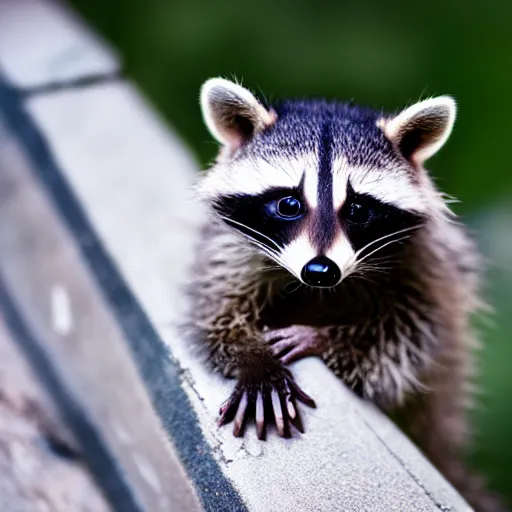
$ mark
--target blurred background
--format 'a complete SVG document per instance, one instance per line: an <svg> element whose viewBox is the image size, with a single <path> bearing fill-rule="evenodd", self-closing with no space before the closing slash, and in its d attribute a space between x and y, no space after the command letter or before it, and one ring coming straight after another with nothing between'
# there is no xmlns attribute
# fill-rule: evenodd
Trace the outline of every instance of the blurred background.
<svg viewBox="0 0 512 512"><path fill-rule="evenodd" d="M195 152L205 167L217 150L203 126L198 105L198 93L201 83L210 76L236 77L254 91L263 93L267 98L287 96L319 96L344 99L374 107L395 110L428 95L453 94L459 103L459 115L452 138L442 151L428 163L441 189L461 200L453 207L477 232L482 250L489 260L486 298L497 308L491 325L485 325L480 365L478 408L473 413L477 436L471 460L512 503L512 443L508 437L512 431L512 275L512 174L509 151L512 145L512 4L511 0L463 1L431 0L427 3L329 0L262 0L252 3L233 0L200 1L152 0L72 0L72 4L122 53L129 74Z"/></svg>

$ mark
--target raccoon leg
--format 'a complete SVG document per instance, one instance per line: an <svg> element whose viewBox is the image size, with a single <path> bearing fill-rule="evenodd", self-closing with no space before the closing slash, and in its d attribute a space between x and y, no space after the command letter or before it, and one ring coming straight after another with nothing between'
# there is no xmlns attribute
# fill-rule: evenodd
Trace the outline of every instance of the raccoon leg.
<svg viewBox="0 0 512 512"><path fill-rule="evenodd" d="M321 357L324 352L328 349L329 342L324 335L321 329L309 326L301 325L293 325L288 327L265 332L263 335L270 348L272 354L280 359L283 364L288 364L303 357L312 356L316 356Z"/></svg>
<svg viewBox="0 0 512 512"><path fill-rule="evenodd" d="M304 357L313 356L320 357L332 372L361 397L365 396L365 389L369 389L374 392L384 396L384 386L377 385L378 389L374 389L374 385L377 380L374 374L378 373L378 361L370 361L366 350L357 349L357 340L351 341L354 334L351 328L344 326L335 326L315 327L303 325L293 325L288 327L265 332L263 335L272 353L276 357L285 365ZM373 383L371 386L364 384L368 376Z"/></svg>
<svg viewBox="0 0 512 512"><path fill-rule="evenodd" d="M213 370L227 378L235 378L237 382L229 398L222 404L218 421L220 425L234 421L233 431L235 436L240 436L249 417L256 418L258 437L264 438L266 425L274 421L280 435L286 435L290 422L299 416L295 400L300 400L313 407L314 401L304 393L296 383L289 369L272 355L262 336L261 312L272 294L272 282L264 279L262 269L268 265L267 260L241 246L239 236L234 236L225 225L212 221L205 224L199 240L191 279L186 288L188 299L188 309L181 324L181 329L185 338L195 345L196 351L201 354Z"/></svg>
<svg viewBox="0 0 512 512"><path fill-rule="evenodd" d="M264 341L261 332L256 325L259 318L258 303L251 298L252 294L248 293L241 296L202 303L198 301L194 313L194 324L196 328L196 337L206 351L207 356L214 370L228 377L233 377L238 380L231 395L220 408L219 426L234 421L233 432L235 436L241 436L248 418L255 417L258 436L262 440L265 436L265 426L274 419L279 435L288 437L290 422L300 430L301 426L296 405L297 399L314 408L315 403L296 383L290 371L284 364L274 357Z"/></svg>
<svg viewBox="0 0 512 512"><path fill-rule="evenodd" d="M217 424L222 425L234 420L233 434L241 437L248 415L254 415L259 439L264 439L266 426L269 422L268 418L273 416L279 436L286 437L290 436L289 424L293 423L299 430L303 431L295 402L299 400L308 405L315 408L315 403L296 383L290 371L267 351L253 350L240 355L237 362L237 383L231 395L220 408L220 416Z"/></svg>
<svg viewBox="0 0 512 512"><path fill-rule="evenodd" d="M306 356L319 356L332 372L359 396L372 401L383 407L392 407L400 403L406 393L423 387L417 378L418 366L422 364L417 356L417 348L413 343L403 342L404 337L397 325L393 327L395 339L386 338L392 332L393 324L367 324L351 326L336 325L317 327L298 325L266 332L263 334L273 354L286 364Z"/></svg>

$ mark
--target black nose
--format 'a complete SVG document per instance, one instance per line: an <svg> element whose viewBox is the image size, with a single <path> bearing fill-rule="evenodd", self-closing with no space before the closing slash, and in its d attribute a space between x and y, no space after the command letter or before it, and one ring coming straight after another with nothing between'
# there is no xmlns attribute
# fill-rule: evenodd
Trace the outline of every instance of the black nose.
<svg viewBox="0 0 512 512"><path fill-rule="evenodd" d="M341 278L341 271L335 262L324 256L319 256L314 258L307 263L302 270L301 275L303 281L310 286L323 287L331 287L337 285Z"/></svg>

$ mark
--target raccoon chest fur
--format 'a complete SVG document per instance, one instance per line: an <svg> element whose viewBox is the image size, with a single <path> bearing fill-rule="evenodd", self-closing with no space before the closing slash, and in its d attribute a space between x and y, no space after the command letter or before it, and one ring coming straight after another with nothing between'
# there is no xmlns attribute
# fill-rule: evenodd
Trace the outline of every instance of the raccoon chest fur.
<svg viewBox="0 0 512 512"><path fill-rule="evenodd" d="M355 290L350 285L345 289L329 291L318 291L309 289L293 283L285 287L283 291L270 299L262 308L260 324L262 328L276 329L298 324L320 327L336 324L341 325L355 325L366 320L372 313L376 315L380 313L380 303L372 300L366 295Z"/></svg>

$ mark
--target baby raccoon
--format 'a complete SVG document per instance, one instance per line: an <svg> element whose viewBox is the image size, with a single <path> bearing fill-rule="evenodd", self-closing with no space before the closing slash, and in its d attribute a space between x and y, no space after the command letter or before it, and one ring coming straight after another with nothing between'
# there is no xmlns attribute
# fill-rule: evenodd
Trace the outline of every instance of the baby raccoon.
<svg viewBox="0 0 512 512"><path fill-rule="evenodd" d="M281 436L289 436L291 423L302 430L296 400L314 407L314 401L298 386L286 364L306 356L318 356L354 392L402 420L403 428L431 460L480 512L503 510L497 499L464 467L461 456L470 434L465 412L470 401L469 384L472 371L471 351L476 344L469 317L482 306L478 297L480 261L477 251L422 165L444 145L455 123L455 100L446 96L421 101L397 114L389 115L353 105L320 100L284 101L267 107L241 86L223 79L210 79L202 86L201 103L205 123L222 148L216 162L197 187L210 212L201 235L191 290L190 326L216 372L238 379L232 394L220 409L219 425L234 420L234 435L242 435L246 417L254 417L259 438L263 438L270 417Z"/></svg>

